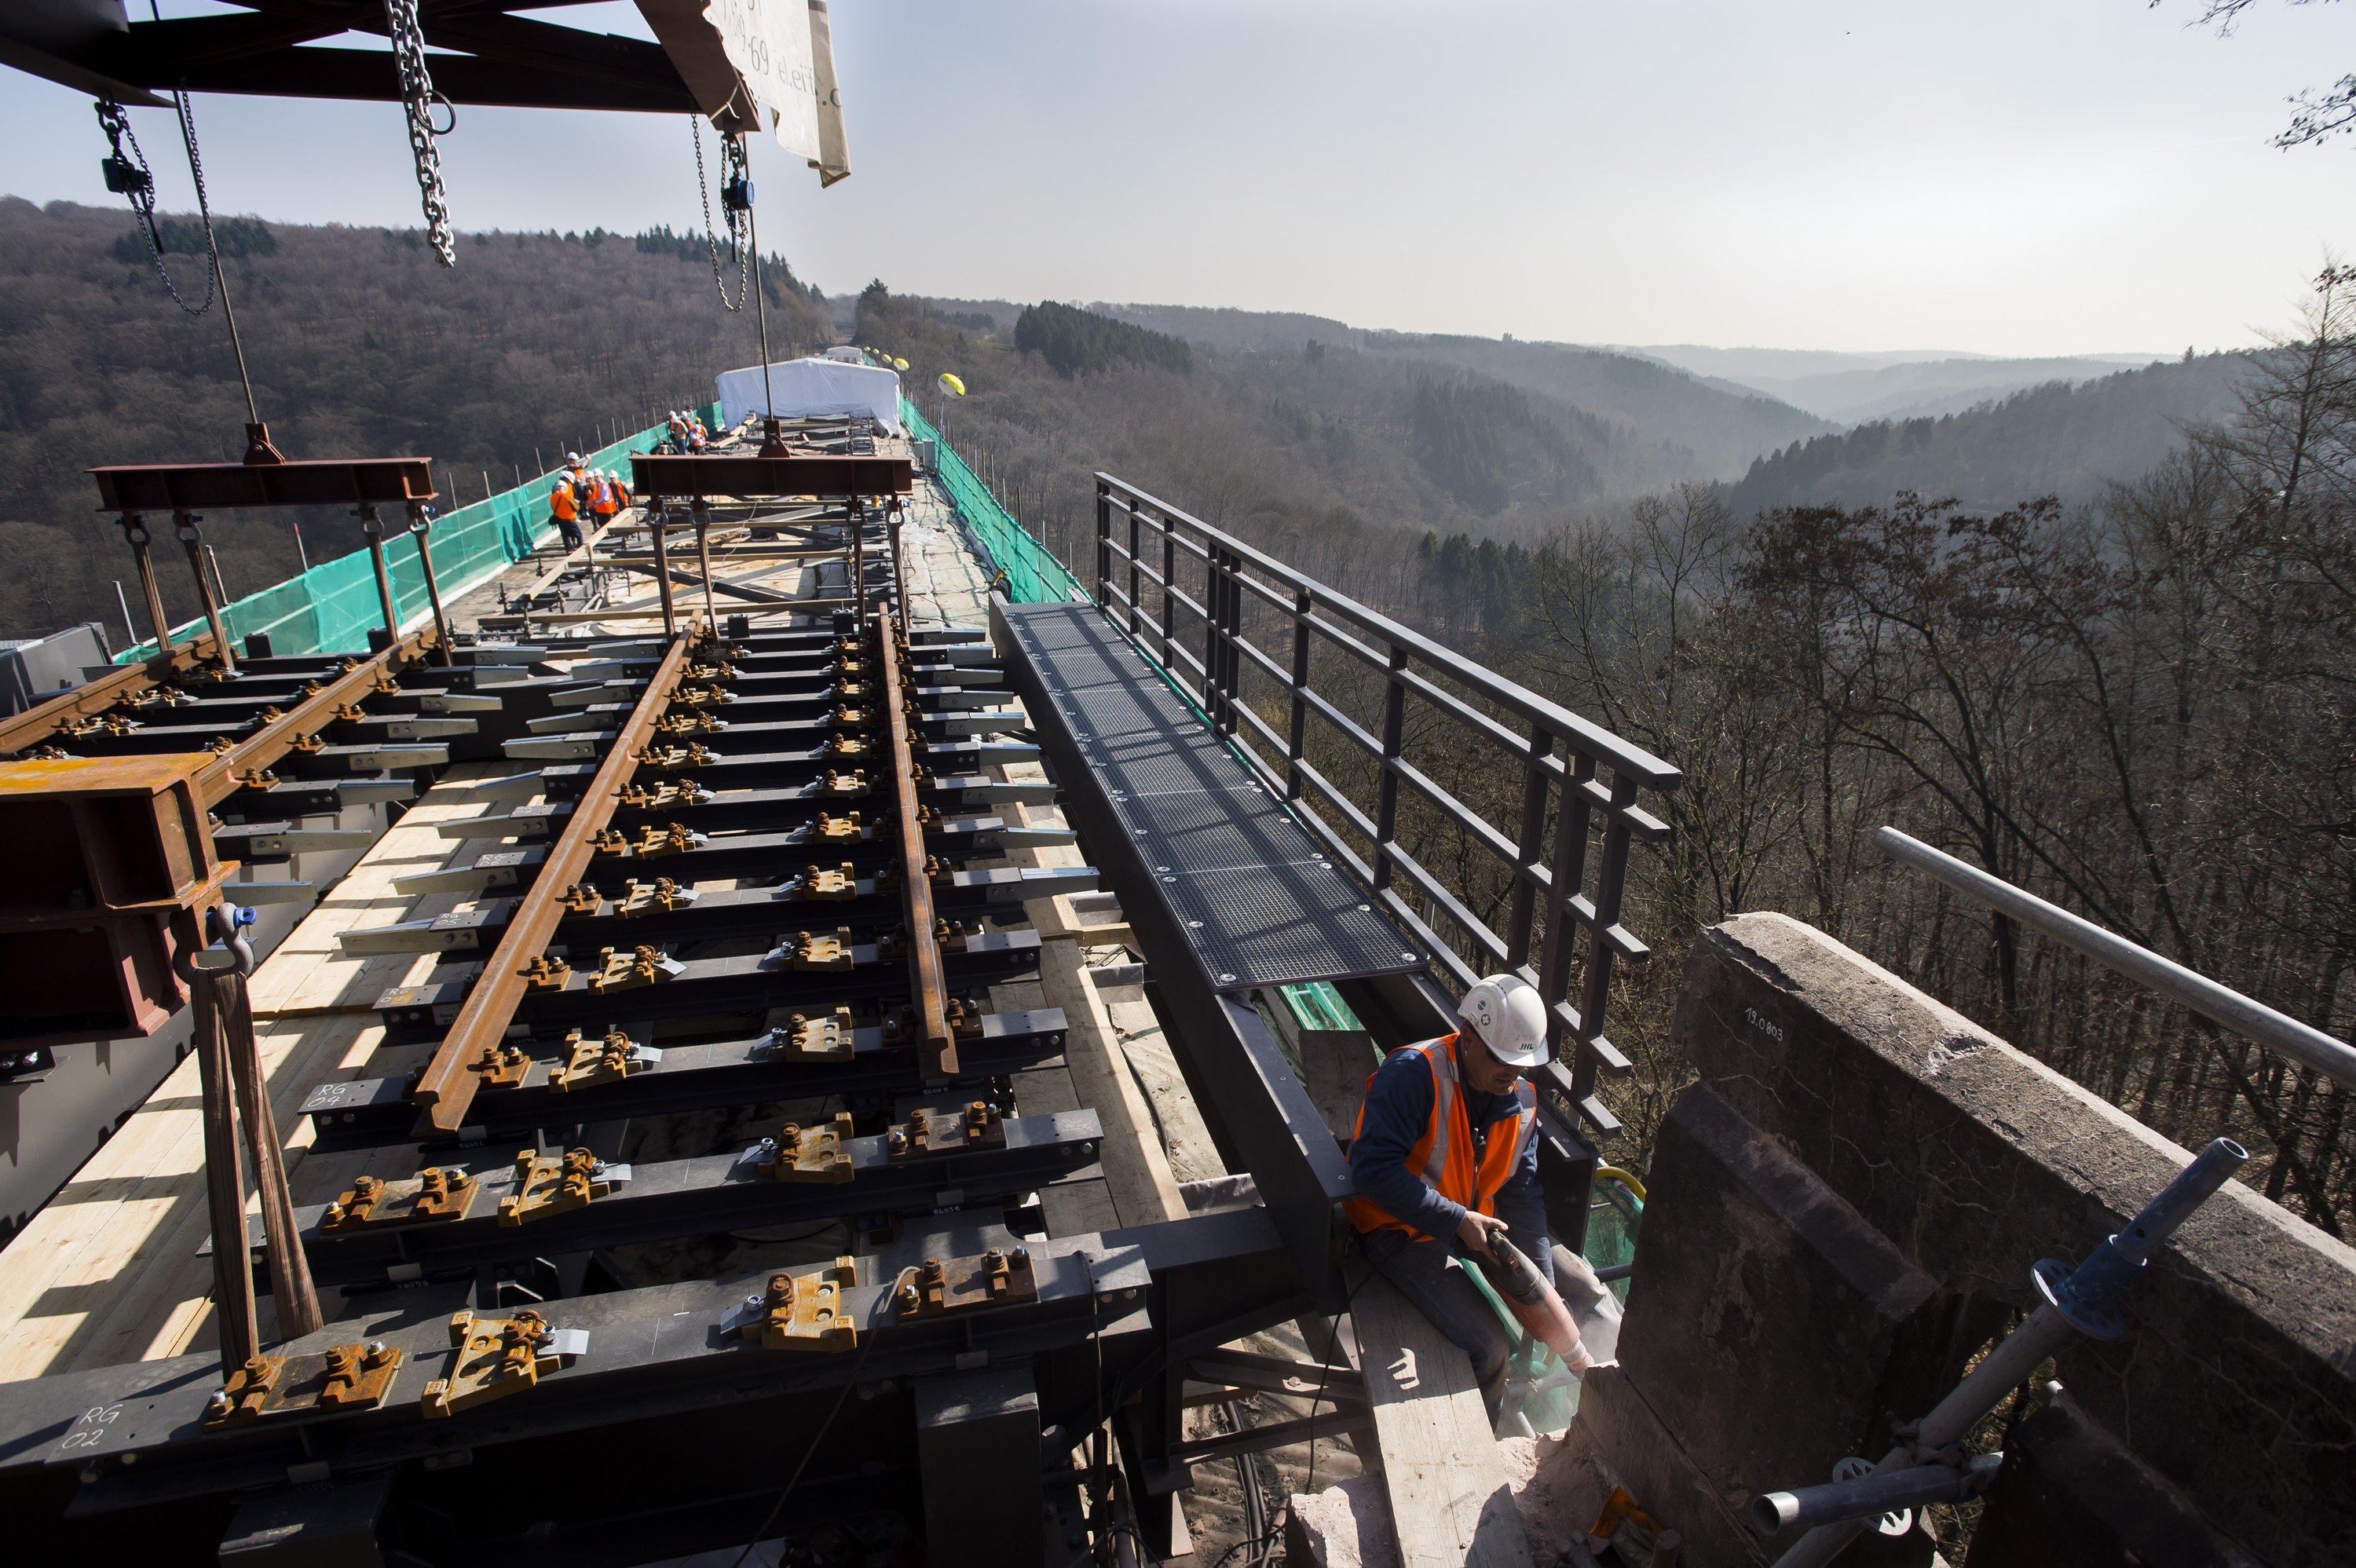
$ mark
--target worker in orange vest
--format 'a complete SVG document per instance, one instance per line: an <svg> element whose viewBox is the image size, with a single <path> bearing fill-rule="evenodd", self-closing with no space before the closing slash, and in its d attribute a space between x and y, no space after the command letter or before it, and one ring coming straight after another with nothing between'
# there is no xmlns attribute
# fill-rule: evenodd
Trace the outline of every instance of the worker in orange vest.
<svg viewBox="0 0 2356 1568"><path fill-rule="evenodd" d="M583 541L578 521L584 497L571 471L561 471L554 478L550 490L551 517L567 551L579 548Z"/></svg>
<svg viewBox="0 0 2356 1568"><path fill-rule="evenodd" d="M1537 988L1509 973L1480 980L1462 998L1458 1032L1398 1049L1369 1077L1348 1157L1355 1196L1344 1201L1363 1256L1469 1356L1494 1423L1499 1412L1514 1339L1467 1272L1498 1270L1490 1238L1503 1232L1551 1284L1552 1244L1537 1174L1537 1125L1536 1091L1523 1074L1548 1060L1546 1009Z"/></svg>
<svg viewBox="0 0 2356 1568"><path fill-rule="evenodd" d="M699 415L691 415L688 432L690 450L697 452L702 451L708 443L709 434L703 421Z"/></svg>
<svg viewBox="0 0 2356 1568"><path fill-rule="evenodd" d="M611 523L625 504L620 485L610 470L599 469L593 471L590 496L590 509L597 524L601 527Z"/></svg>

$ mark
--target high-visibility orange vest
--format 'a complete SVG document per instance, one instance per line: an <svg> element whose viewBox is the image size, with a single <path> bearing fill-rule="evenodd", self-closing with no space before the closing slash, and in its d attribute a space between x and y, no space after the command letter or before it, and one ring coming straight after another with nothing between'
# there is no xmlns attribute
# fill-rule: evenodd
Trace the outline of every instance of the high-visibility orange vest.
<svg viewBox="0 0 2356 1568"><path fill-rule="evenodd" d="M1432 1072L1434 1096L1430 1118L1405 1162L1434 1191L1462 1207L1485 1215L1494 1213L1494 1196L1513 1173L1524 1150L1537 1133L1536 1089L1526 1079L1517 1080L1514 1092L1519 1106L1513 1137L1501 1137L1493 1130L1477 1165L1456 1063L1456 1033L1435 1040L1399 1049L1421 1054ZM1363 1197L1354 1197L1344 1201L1345 1211L1358 1232L1412 1228ZM1365 1111L1363 1100L1355 1136L1364 1132Z"/></svg>
<svg viewBox="0 0 2356 1568"><path fill-rule="evenodd" d="M552 487L550 497L553 517L563 521L573 521L577 516L577 504L573 484L567 476L560 475Z"/></svg>
<svg viewBox="0 0 2356 1568"><path fill-rule="evenodd" d="M600 478L594 481L591 495L591 510L600 516L612 516L617 509L615 503L614 489L610 482Z"/></svg>

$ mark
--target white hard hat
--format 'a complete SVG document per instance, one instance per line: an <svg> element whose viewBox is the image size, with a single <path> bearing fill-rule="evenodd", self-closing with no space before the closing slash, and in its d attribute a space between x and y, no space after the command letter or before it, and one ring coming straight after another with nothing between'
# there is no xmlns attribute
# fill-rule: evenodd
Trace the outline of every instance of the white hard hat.
<svg viewBox="0 0 2356 1568"><path fill-rule="evenodd" d="M1467 991L1459 1008L1460 1019L1472 1025L1482 1042L1498 1060L1516 1067L1530 1068L1543 1064L1548 1058L1547 1009L1537 990L1517 976L1504 974L1483 978Z"/></svg>
<svg viewBox="0 0 2356 1568"><path fill-rule="evenodd" d="M578 465L582 461L579 452L567 452L565 462L569 464Z"/></svg>

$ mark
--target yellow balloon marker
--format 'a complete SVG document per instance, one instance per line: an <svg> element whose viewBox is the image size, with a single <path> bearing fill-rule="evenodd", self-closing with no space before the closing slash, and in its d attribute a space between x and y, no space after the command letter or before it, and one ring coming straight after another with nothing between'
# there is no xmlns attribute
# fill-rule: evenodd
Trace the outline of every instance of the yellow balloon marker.
<svg viewBox="0 0 2356 1568"><path fill-rule="evenodd" d="M940 386L951 395L962 397L967 395L967 389L960 378L951 372L943 372L938 379Z"/></svg>

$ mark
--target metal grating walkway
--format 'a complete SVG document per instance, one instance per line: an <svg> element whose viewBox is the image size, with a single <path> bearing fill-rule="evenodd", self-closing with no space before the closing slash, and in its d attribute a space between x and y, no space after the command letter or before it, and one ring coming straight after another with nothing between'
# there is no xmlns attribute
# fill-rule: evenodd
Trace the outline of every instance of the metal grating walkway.
<svg viewBox="0 0 2356 1568"><path fill-rule="evenodd" d="M1217 991L1239 992L1295 983L1421 972L1428 961L1385 919L1196 712L1093 607L1065 604L1002 604L997 610L1016 646L1032 667L1051 715L1033 710L1034 724L1061 729L1084 775L1059 781L1066 794L1093 781Z"/></svg>

